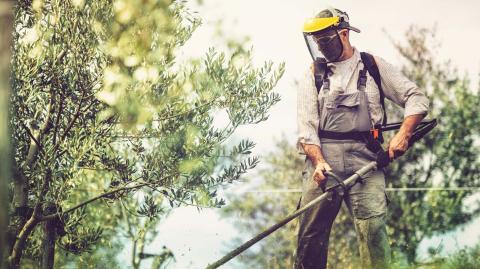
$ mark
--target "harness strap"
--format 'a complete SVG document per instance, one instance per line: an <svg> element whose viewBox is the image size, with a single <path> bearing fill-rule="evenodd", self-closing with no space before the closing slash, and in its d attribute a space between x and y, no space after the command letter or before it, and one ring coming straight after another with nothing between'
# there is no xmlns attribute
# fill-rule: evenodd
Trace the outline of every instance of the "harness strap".
<svg viewBox="0 0 480 269"><path fill-rule="evenodd" d="M366 75L367 70L368 69L364 68L363 69L359 71L359 78L357 82L357 89L362 90L366 87L367 76Z"/></svg>
<svg viewBox="0 0 480 269"><path fill-rule="evenodd" d="M328 72L327 63L325 62L320 59L313 62L313 72L315 81L315 85L317 90L317 95L322 87L322 86L325 81L326 87L329 87Z"/></svg>
<svg viewBox="0 0 480 269"><path fill-rule="evenodd" d="M362 132L358 131L346 132L341 132L331 131L319 130L319 137L322 138L332 139L339 140L352 140L365 141L366 137L370 135L371 133L370 131L366 131Z"/></svg>
<svg viewBox="0 0 480 269"><path fill-rule="evenodd" d="M383 140L379 138L383 132L387 131L398 130L401 126L402 122L398 122L396 123L391 123L384 126L375 126L375 128L369 131L365 131L361 132L360 131L344 132L330 131L322 130L318 130L319 136L321 138L333 139L340 140L355 140L364 141L368 138L373 138L383 144ZM436 119L433 119L420 122L415 129L410 141L415 142L432 130L437 124Z"/></svg>
<svg viewBox="0 0 480 269"><path fill-rule="evenodd" d="M383 89L381 83L380 73L377 65L375 61L373 56L371 54L364 52L360 52L361 57L362 61L367 69L369 73L373 78L379 90L380 98L380 102L382 107L383 113L383 117L382 126L386 125L387 121L387 115L384 101L385 97Z"/></svg>

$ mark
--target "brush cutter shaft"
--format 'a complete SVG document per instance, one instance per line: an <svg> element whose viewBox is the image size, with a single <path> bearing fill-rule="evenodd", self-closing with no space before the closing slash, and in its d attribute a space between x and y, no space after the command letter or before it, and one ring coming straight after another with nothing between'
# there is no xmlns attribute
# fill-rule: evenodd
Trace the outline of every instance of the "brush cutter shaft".
<svg viewBox="0 0 480 269"><path fill-rule="evenodd" d="M300 215L310 208L314 206L318 203L325 199L329 196L332 195L332 191L341 185L339 182L331 187L327 188L324 193L315 199L311 201L301 208L297 210L280 221L251 239L246 242L237 248L227 254L222 258L214 263L207 266L206 269L210 269L217 268L235 257L256 243L286 224ZM371 171L377 169L377 165L376 162L371 162L357 171L352 175L343 181L343 184L348 188L352 186L366 174Z"/></svg>

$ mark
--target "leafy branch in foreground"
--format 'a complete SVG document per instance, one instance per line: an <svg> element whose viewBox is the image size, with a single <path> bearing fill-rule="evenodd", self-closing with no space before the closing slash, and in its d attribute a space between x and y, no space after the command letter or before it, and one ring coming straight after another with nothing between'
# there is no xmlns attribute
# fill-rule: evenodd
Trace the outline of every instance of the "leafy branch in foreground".
<svg viewBox="0 0 480 269"><path fill-rule="evenodd" d="M179 1L129 0L105 1L45 1L19 1L16 9L14 38L12 115L11 124L14 149L14 175L10 189L12 194L11 207L12 216L9 226L8 263L13 268L19 268L23 262L53 269L56 245L60 246L59 251L80 255L103 241L102 236L113 236L124 222L114 203L134 204L138 208L126 211L135 218L151 219L166 216L171 208L184 204L202 207L222 206L225 202L216 196L216 188L237 180L239 176L257 165L258 158L249 156L254 144L244 139L236 145L228 140L238 126L257 123L267 119L269 109L279 101L279 95L271 91L284 72L284 63L275 68L270 61L256 69L251 63L251 51L239 50L221 54L211 47L202 60L193 60L183 64L176 62L177 53L200 24L200 20ZM226 114L225 125L217 124L216 118Z"/></svg>

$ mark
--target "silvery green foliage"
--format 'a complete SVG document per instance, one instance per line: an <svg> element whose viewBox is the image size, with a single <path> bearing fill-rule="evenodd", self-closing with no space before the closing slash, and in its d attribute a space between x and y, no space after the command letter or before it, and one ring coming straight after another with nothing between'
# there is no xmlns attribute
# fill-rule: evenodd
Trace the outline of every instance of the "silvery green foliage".
<svg viewBox="0 0 480 269"><path fill-rule="evenodd" d="M452 67L450 62L440 62L435 56L438 48L435 42L435 30L412 26L406 34L406 44L395 43L398 50L406 60L403 71L408 76L427 92L431 102L431 109L428 116L439 120L438 126L429 134L413 146L404 157L397 159L387 171L388 184L392 187L471 187L480 185L479 132L480 118L476 115L480 102L478 85L471 85L467 76L462 76ZM389 235L394 249L404 254L396 259L404 258L409 262L414 262L416 258L417 248L422 239L450 231L478 216L480 208L476 205L468 206L467 198L473 194L473 190L457 191L446 191L393 192L389 194L393 202L390 207Z"/></svg>
<svg viewBox="0 0 480 269"><path fill-rule="evenodd" d="M139 201L136 213L151 218L161 217L168 209L164 206L176 207L182 204L198 206L219 207L225 202L217 197L216 189L221 185L233 182L258 163L258 158L249 156L254 145L249 139L233 145L227 142L238 126L257 123L267 119L269 110L279 99L279 95L271 91L284 72L284 64L274 67L270 61L258 68L251 65L251 52L240 48L230 53L222 53L211 47L203 59L179 63L175 61L177 52L200 24L200 19L186 8L183 2L163 1L19 1L15 22L13 68L12 124L15 162L15 183L11 190L15 193L13 207L40 208L38 216L17 217L10 225L20 230L25 224L25 219L35 218L41 221L43 217L60 212L58 243L64 250L77 254L89 250L101 237L100 225L112 230L117 222L109 206L120 201ZM25 248L28 257L38 259L41 231L37 229L27 236ZM225 126L214 124L215 118L223 113L228 116ZM101 198L77 208L79 204L93 197ZM25 196L17 193L23 187L26 191ZM47 213L46 207L55 209Z"/></svg>

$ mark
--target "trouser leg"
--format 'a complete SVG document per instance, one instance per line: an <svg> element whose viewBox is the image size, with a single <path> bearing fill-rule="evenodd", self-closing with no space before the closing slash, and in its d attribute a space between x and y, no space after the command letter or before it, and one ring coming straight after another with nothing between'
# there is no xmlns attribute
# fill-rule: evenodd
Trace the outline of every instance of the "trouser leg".
<svg viewBox="0 0 480 269"><path fill-rule="evenodd" d="M350 189L346 196L345 200L348 207L353 218L359 246L360 257L362 262L362 268L366 269L377 268L389 268L391 261L391 251L386 230L386 217L388 201L385 191L385 179L383 171L377 170L369 173L364 177L365 181L362 183L358 183Z"/></svg>
<svg viewBox="0 0 480 269"><path fill-rule="evenodd" d="M330 231L334 220L340 209L342 201L342 197L335 193L331 196L331 200L324 200L319 203L302 214L299 218L299 224L297 242L297 247L294 265L294 269L322 269L326 268L328 251L329 239ZM303 193L301 200L300 207L303 206L317 196L307 193Z"/></svg>
<svg viewBox="0 0 480 269"><path fill-rule="evenodd" d="M338 213L342 203L342 197L334 191L330 199L322 201L299 216L299 223L297 239L297 246L294 265L294 269L326 269L328 253L329 238L332 225ZM324 193L312 177L314 169L311 162L307 159L303 174L302 193L302 197L299 207L303 206ZM342 144L326 143L322 145L322 152L327 161L335 173L344 178L344 170L342 148ZM336 182L329 178L326 183L327 187L334 185Z"/></svg>
<svg viewBox="0 0 480 269"><path fill-rule="evenodd" d="M391 252L386 231L385 218L385 214L373 217L366 219L354 219L354 223L357 234L358 241L361 261L362 263L362 268L366 269L375 268L381 269L388 268L391 262Z"/></svg>

